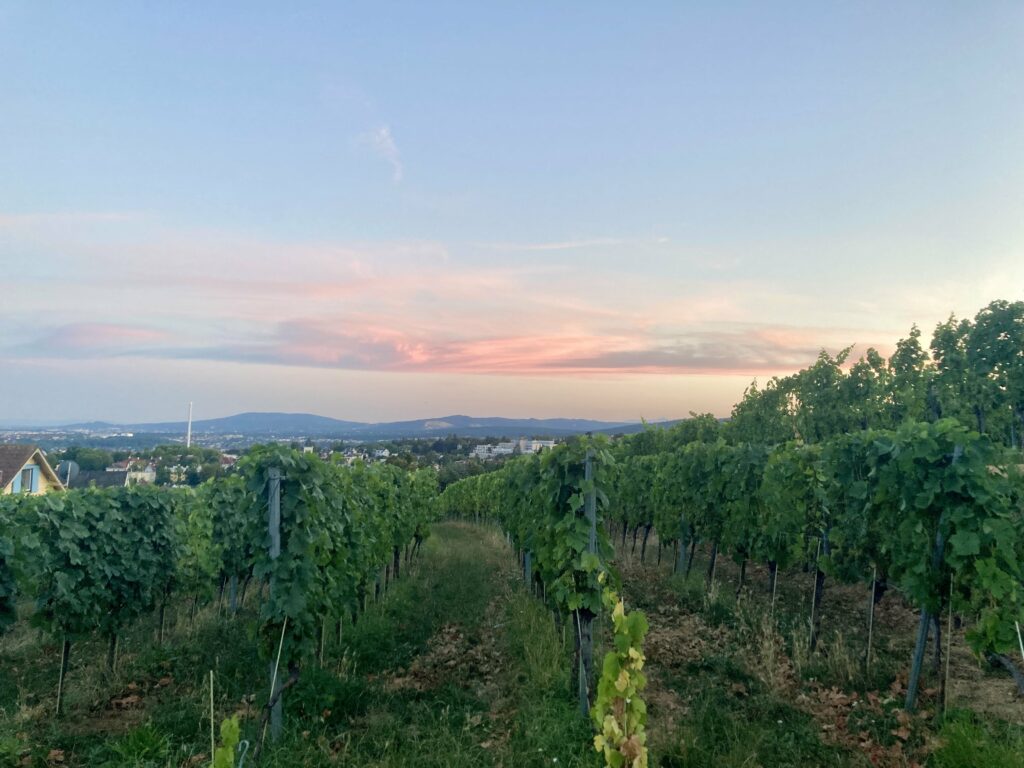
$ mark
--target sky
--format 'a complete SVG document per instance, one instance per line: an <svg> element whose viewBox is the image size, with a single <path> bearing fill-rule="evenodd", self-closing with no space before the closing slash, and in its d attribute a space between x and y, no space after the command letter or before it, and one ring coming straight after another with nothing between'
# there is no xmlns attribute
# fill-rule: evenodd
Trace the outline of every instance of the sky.
<svg viewBox="0 0 1024 768"><path fill-rule="evenodd" d="M927 334L951 313L969 316L993 299L1024 299L1024 4L1007 2L715 3L200 3L31 2L0 3L0 422L133 421L182 419L191 400L198 419L251 410L302 411L368 422L449 415L660 419L707 411L725 417L748 384L809 365L821 349L889 350L916 322Z"/></svg>

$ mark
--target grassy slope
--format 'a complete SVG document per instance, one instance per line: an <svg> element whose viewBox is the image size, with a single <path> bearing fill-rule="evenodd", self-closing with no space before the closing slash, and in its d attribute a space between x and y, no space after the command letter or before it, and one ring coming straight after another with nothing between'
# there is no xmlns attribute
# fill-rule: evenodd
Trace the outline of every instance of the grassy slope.
<svg viewBox="0 0 1024 768"><path fill-rule="evenodd" d="M657 542L652 542L645 567L626 549L619 562L630 604L647 612L651 625L647 644L652 765L683 766L908 766L924 764L947 768L977 766L1024 768L1024 708L1007 677L993 675L969 663L956 666L968 654L960 632L953 647L952 709L942 719L937 676L926 674L919 715L909 719L901 711L916 617L892 591L876 611L871 672L865 675L861 655L866 642L867 589L826 586L819 653L808 653L807 642L812 575L792 571L780 575L776 608L773 613L766 570L750 567L746 590L737 599L738 568L727 558L718 558L714 593L709 599L705 587L707 555L699 550L689 579L671 575L671 551L657 567ZM981 715L977 710L987 697L976 695L981 688L990 691Z"/></svg>
<svg viewBox="0 0 1024 768"><path fill-rule="evenodd" d="M405 577L353 627L346 627L343 643L328 642L324 668L306 665L300 683L286 694L286 733L281 742L265 751L264 766L358 765L363 766L595 766L588 725L577 716L569 686L568 656L547 612L516 585L505 543L492 531L449 523L437 527L424 552ZM247 606L236 620L219 619L212 608L200 615L191 632L184 609L164 648L155 647L150 623L127 635L116 675L104 673L100 642L75 647L68 684L67 715L58 722L51 716L58 662L56 648L42 644L37 633L23 625L0 642L0 766L54 764L90 766L159 766L208 765L199 755L209 753L207 670L216 670L216 720L235 712L244 716L243 738L255 738L255 712L265 696L264 663L255 652L253 608Z"/></svg>

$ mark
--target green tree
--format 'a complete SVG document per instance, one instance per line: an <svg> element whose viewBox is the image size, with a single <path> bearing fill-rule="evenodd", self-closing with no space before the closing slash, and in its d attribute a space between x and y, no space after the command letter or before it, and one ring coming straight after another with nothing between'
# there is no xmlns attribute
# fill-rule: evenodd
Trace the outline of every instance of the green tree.
<svg viewBox="0 0 1024 768"><path fill-rule="evenodd" d="M930 345L935 366L935 391L939 417L956 418L966 425L975 425L979 432L985 432L985 406L981 383L977 381L968 357L968 340L973 326L969 320L957 320L952 314L946 321L936 326Z"/></svg>
<svg viewBox="0 0 1024 768"><path fill-rule="evenodd" d="M869 348L864 356L850 368L849 372L841 384L843 395L850 412L850 418L854 428L865 429L884 426L887 401L891 392L890 375L884 358L873 348Z"/></svg>
<svg viewBox="0 0 1024 768"><path fill-rule="evenodd" d="M967 340L967 360L983 394L982 402L984 407L994 413L1000 424L1006 423L1008 430L993 430L993 434L1005 435L1008 443L1015 447L1019 444L1024 448L1024 302L993 301L976 315Z"/></svg>
<svg viewBox="0 0 1024 768"><path fill-rule="evenodd" d="M795 435L792 417L789 412L790 393L786 384L776 377L772 377L761 390L755 380L745 391L742 400L734 406L728 426L729 439L738 443L756 443L764 445L776 445L793 439Z"/></svg>
<svg viewBox="0 0 1024 768"><path fill-rule="evenodd" d="M920 345L920 329L914 325L906 339L900 339L888 363L889 396L888 401L888 418L884 420L882 426L886 428L893 428L909 420L938 419L939 405L935 398L934 370L930 365L929 353Z"/></svg>
<svg viewBox="0 0 1024 768"><path fill-rule="evenodd" d="M791 377L791 408L798 436L808 443L819 443L831 437L856 427L856 418L844 387L845 374L842 367L852 349L848 347L832 357L823 349L814 364Z"/></svg>
<svg viewBox="0 0 1024 768"><path fill-rule="evenodd" d="M67 448L61 459L74 461L79 465L80 469L87 471L93 471L104 470L113 463L112 455L108 452L101 449L75 446Z"/></svg>

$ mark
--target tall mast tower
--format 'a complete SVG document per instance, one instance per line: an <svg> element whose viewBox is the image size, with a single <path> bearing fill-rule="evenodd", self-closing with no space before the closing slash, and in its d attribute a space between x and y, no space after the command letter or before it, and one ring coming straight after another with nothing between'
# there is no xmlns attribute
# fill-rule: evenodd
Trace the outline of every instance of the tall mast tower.
<svg viewBox="0 0 1024 768"><path fill-rule="evenodd" d="M193 404L191 400L189 403L188 418L187 426L186 443L186 448L189 448L191 445L192 423Z"/></svg>

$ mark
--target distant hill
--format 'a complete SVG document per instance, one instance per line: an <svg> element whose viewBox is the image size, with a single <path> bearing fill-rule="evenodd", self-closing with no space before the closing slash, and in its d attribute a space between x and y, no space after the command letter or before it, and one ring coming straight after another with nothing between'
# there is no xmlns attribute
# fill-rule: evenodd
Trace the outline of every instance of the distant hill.
<svg viewBox="0 0 1024 768"><path fill-rule="evenodd" d="M194 420L192 426L193 434L236 434L273 436L277 435L331 436L367 426L360 422L340 420L312 414L300 413L247 412L222 418ZM125 428L137 432L155 432L184 433L188 427L186 421L124 425Z"/></svg>
<svg viewBox="0 0 1024 768"><path fill-rule="evenodd" d="M642 425L625 422L557 418L545 419L520 419L458 415L406 421L375 423L356 422L303 413L249 412L226 417L193 421L194 435L241 435L261 437L306 437L372 440L454 434L479 437L490 436L499 437L542 436L561 437L588 432L614 433L640 431ZM141 433L183 434L186 430L186 421L122 424L95 422L67 425L63 429L120 430Z"/></svg>
<svg viewBox="0 0 1024 768"><path fill-rule="evenodd" d="M480 436L512 437L536 435L564 436L617 427L619 423L593 420L552 418L548 419L514 419L498 417L474 417L462 415L454 415L437 418L366 425L359 433L377 438L440 435L455 433L464 436Z"/></svg>

